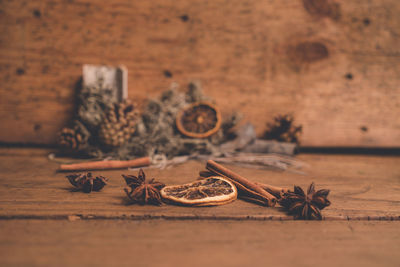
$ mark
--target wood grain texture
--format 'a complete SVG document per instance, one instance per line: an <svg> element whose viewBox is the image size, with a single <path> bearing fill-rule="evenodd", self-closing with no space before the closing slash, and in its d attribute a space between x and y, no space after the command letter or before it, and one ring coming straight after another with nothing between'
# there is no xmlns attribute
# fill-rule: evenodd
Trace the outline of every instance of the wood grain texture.
<svg viewBox="0 0 400 267"><path fill-rule="evenodd" d="M82 64L126 65L129 71L129 97L139 101L149 97L155 97L174 80L183 85L193 79L201 79L206 93L214 98L225 114L240 109L257 127L258 134L263 131L265 123L278 113L293 112L304 128L302 143L307 146L345 146L400 147L400 57L400 3L396 0L347 1L333 0L237 0L191 1L175 0L135 1L125 0L103 1L98 0L32 1L23 0L15 1L3 0L0 4L0 123L0 142L54 143L57 131L71 119L74 102L75 86L80 77Z"/></svg>
<svg viewBox="0 0 400 267"><path fill-rule="evenodd" d="M0 265L5 266L176 266L188 263L192 266L292 266L332 266L397 267L400 259L399 222L359 222L355 221L343 222L263 222L245 221L241 222L189 221L73 221L10 220L0 222Z"/></svg>
<svg viewBox="0 0 400 267"><path fill-rule="evenodd" d="M212 207L200 207L194 208L169 205L155 206L126 205L127 198L123 190L125 183L120 174L137 174L127 170L92 172L109 178L109 184L100 192L85 193L76 192L65 177L66 173L56 173L58 164L49 161L45 154L46 150L0 149L0 219L26 218L49 219L131 219L136 220L159 219L173 219L177 220L198 219L221 220L293 220L278 208L269 208L239 200L227 205ZM400 220L400 196L399 191L400 157L321 155L302 155L298 158L310 166L300 169L305 174L289 171L284 172L248 169L231 166L232 170L253 181L291 188L294 184L306 187L314 180L317 189L327 188L332 190L329 197L332 204L322 212L326 220ZM191 161L162 171L155 169L146 170L147 177L156 179L168 185L192 182L198 177L198 172L205 169L205 162Z"/></svg>

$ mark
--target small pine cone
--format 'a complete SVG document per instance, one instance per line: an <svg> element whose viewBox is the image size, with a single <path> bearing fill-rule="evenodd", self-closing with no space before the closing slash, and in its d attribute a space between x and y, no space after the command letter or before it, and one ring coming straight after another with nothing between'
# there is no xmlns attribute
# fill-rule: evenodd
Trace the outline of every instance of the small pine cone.
<svg viewBox="0 0 400 267"><path fill-rule="evenodd" d="M114 104L108 108L103 118L99 131L99 137L101 142L105 145L109 147L118 147L130 140L135 131L138 114L136 106L128 101L123 102Z"/></svg>
<svg viewBox="0 0 400 267"><path fill-rule="evenodd" d="M275 117L273 123L267 123L267 129L264 134L264 139L269 139L286 142L299 143L300 136L302 132L302 125L298 126L294 125L294 116L287 114L283 115L279 115Z"/></svg>
<svg viewBox="0 0 400 267"><path fill-rule="evenodd" d="M65 149L68 149L72 150L77 151L84 149L87 145L88 140L90 136L90 134L88 130L79 122L77 120L72 128L63 128L59 134L58 139L58 144Z"/></svg>

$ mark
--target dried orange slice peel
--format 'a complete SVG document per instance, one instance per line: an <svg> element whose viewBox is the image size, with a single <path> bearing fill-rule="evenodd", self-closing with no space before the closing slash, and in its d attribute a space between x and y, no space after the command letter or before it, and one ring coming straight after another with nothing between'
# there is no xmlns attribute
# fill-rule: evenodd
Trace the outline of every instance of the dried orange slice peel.
<svg viewBox="0 0 400 267"><path fill-rule="evenodd" d="M237 199L237 190L233 183L219 176L214 176L183 185L166 186L160 191L161 195L164 199L177 204L192 206L213 206L227 204Z"/></svg>
<svg viewBox="0 0 400 267"><path fill-rule="evenodd" d="M220 128L221 124L221 117L220 112L217 107L209 103L203 102L198 102L190 105L181 110L177 115L176 120L176 124L177 128L183 135L194 138L206 138L217 132Z"/></svg>

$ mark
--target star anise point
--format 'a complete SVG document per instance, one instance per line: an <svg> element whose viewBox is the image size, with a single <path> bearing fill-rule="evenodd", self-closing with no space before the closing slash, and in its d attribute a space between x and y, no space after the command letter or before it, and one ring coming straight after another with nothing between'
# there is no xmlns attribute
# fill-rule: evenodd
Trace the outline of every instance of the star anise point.
<svg viewBox="0 0 400 267"><path fill-rule="evenodd" d="M322 220L321 210L330 205L330 202L327 198L330 190L322 189L315 192L315 184L311 183L307 190L307 194L305 194L303 189L298 186L294 186L294 190L284 193L279 201L279 203L282 207L288 211L288 213L293 215L295 219L313 220L311 219Z"/></svg>
<svg viewBox="0 0 400 267"><path fill-rule="evenodd" d="M138 176L128 175L122 175L126 182L128 187L130 187L130 192L128 189L124 189L124 190L128 196L132 203L136 203L144 205L149 204L161 205L162 201L161 196L159 190L166 185L163 184L154 180L154 178L149 181L146 181L146 177L144 171L140 168Z"/></svg>
<svg viewBox="0 0 400 267"><path fill-rule="evenodd" d="M66 176L71 184L79 190L80 190L86 193L90 193L92 191L100 191L107 183L108 179L102 176L97 176L95 177L89 172L85 174L81 173L68 175Z"/></svg>

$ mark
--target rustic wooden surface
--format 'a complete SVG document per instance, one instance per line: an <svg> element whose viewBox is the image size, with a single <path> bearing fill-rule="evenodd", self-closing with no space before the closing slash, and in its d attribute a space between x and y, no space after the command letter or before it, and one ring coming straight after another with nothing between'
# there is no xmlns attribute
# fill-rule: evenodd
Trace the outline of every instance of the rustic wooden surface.
<svg viewBox="0 0 400 267"><path fill-rule="evenodd" d="M0 265L5 266L178 266L186 265L195 266L322 266L362 266L397 267L400 259L400 239L399 222L366 222L362 221L336 222L305 222L211 221L79 221L74 222L47 220L11 220L9 221L0 221Z"/></svg>
<svg viewBox="0 0 400 267"><path fill-rule="evenodd" d="M64 219L68 218L77 219L116 219L120 218L137 219L178 219L253 220L289 220L293 218L286 215L277 208L267 208L240 200L228 205L213 207L194 208L166 205L160 207L152 206L126 205L126 198L123 188L126 184L120 174L137 173L122 170L94 172L110 178L109 185L102 191L89 194L75 192L65 177L66 173L56 173L58 164L49 161L46 156L47 150L0 149L0 218L8 219L19 218ZM400 157L325 155L305 155L297 157L307 165L301 169L286 172L248 169L232 166L233 170L252 180L278 186L291 187L295 184L306 188L313 180L318 188L327 188L331 190L329 198L333 204L322 212L326 220L400 220ZM154 177L167 184L180 184L190 182L196 179L199 171L205 168L205 162L192 161L164 170L150 169L146 171L148 178Z"/></svg>
<svg viewBox="0 0 400 267"><path fill-rule="evenodd" d="M398 86L400 82L399 46L400 38L400 3L396 0L347 1L333 0L259 0L233 1L169 0L141 1L121 0L107 1L93 0L51 1L5 0L0 2L0 125L8 125L0 131L0 142L54 143L57 131L71 118L74 104L74 88L81 74L82 64L126 65L129 70L129 97L140 101L147 97L155 97L174 80L183 85L192 79L201 79L206 93L216 99L225 114L240 109L257 127L258 133L262 132L266 121L277 113L292 112L304 127L303 144L307 146L361 146L400 147L400 96Z"/></svg>
<svg viewBox="0 0 400 267"><path fill-rule="evenodd" d="M102 192L87 194L73 191L63 173L55 173L57 164L46 159L50 150L36 149L12 149L2 148L0 154L0 266L179 266L184 262L194 266L325 266L397 266L400 259L400 220L400 157L302 154L297 159L308 165L300 170L304 173L246 169L230 166L234 170L254 180L285 186L296 184L303 186L314 180L318 188L325 187L332 190L329 198L333 204L324 211L327 220L321 222L305 221L295 221L274 208L266 208L238 200L225 206L202 208L191 208L165 205L161 207L148 206L124 205L123 181L119 174L129 171L101 171L102 174L110 178L110 184ZM163 171L147 170L148 177L154 177L168 184L186 182L195 179L197 172L204 167L204 163L191 162Z"/></svg>

